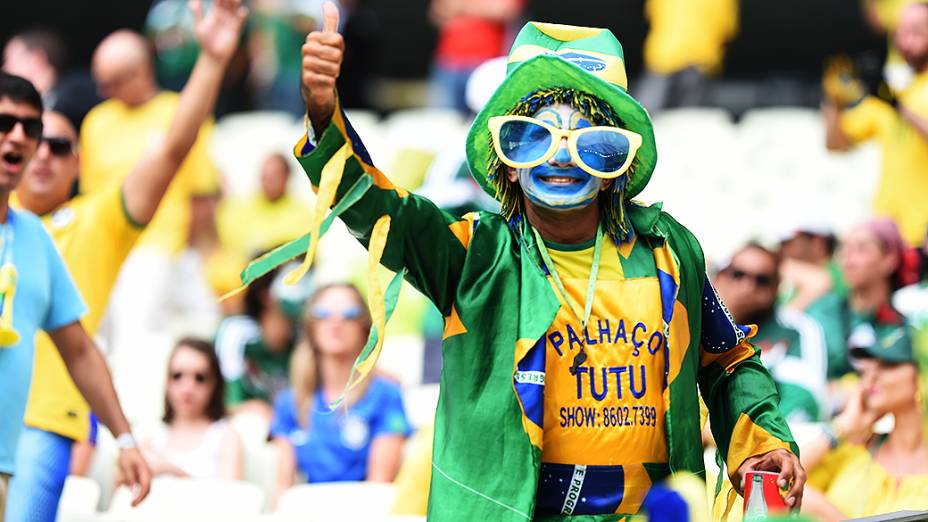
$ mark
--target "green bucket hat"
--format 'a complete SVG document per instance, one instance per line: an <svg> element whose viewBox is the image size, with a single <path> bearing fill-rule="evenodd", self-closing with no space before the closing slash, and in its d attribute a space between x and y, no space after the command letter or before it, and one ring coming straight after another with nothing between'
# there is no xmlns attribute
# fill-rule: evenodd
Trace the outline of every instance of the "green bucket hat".
<svg viewBox="0 0 928 522"><path fill-rule="evenodd" d="M490 117L507 114L525 97L536 91L560 88L574 90L592 95L606 103L624 123L626 128L641 135L643 142L636 155L637 168L627 181L625 198L630 198L641 192L648 183L656 163L656 151L651 120L647 112L628 92L623 49L616 37L607 29L529 22L522 29L516 37L509 55L506 78L476 117L467 136L466 151L469 168L476 181L493 197L497 197L496 191L488 178L492 148L487 124Z"/></svg>

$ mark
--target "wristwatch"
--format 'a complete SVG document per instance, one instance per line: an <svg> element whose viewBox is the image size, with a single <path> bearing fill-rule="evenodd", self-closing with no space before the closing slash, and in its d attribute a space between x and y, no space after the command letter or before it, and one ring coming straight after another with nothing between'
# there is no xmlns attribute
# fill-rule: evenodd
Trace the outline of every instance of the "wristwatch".
<svg viewBox="0 0 928 522"><path fill-rule="evenodd" d="M125 432L115 437L115 444L120 450L133 449L137 447L136 441L130 432Z"/></svg>

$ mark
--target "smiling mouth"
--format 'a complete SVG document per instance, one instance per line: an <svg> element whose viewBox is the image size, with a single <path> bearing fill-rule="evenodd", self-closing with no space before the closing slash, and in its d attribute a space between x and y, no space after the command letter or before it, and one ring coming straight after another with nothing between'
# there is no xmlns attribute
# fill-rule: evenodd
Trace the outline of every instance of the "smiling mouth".
<svg viewBox="0 0 928 522"><path fill-rule="evenodd" d="M574 177L564 176L541 176L540 178L543 182L552 184L561 185L579 184L583 181Z"/></svg>

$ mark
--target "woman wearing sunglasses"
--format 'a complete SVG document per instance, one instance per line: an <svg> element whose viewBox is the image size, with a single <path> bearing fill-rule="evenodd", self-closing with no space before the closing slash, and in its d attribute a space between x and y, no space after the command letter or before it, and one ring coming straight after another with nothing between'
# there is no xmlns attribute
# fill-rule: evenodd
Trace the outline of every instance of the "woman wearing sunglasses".
<svg viewBox="0 0 928 522"><path fill-rule="evenodd" d="M855 348L865 348L883 341L887 336L892 336L904 322L903 317L891 304L892 292L917 279L917 273L907 271L903 262L906 246L895 223L888 218L877 218L862 222L853 227L841 240L837 252L837 261L846 284L847 290L834 290L810 304L807 314L820 323L824 332L828 350L828 378L835 379L853 371L850 363L849 350Z"/></svg>
<svg viewBox="0 0 928 522"><path fill-rule="evenodd" d="M788 505L799 506L804 478L787 425L778 411L775 387L748 341L756 329L735 324L709 284L698 240L658 206L646 207L631 201L647 184L656 163L656 146L649 114L628 94L622 46L609 30L529 22L514 41L505 80L476 117L466 140L468 167L477 182L502 205L500 214L481 212L459 217L440 211L433 203L396 187L377 169L338 105L334 88L345 45L337 31L337 10L328 3L323 30L311 33L303 47L303 91L311 127L294 151L320 196L338 184L337 210L351 232L391 270L405 270L407 279L433 301L444 317L442 388L436 419L429 512L429 520L557 520L587 514L592 521L637 514L652 484L665 480L674 470L704 475L697 383L709 408L714 434L734 485L751 469L778 471ZM390 217L388 237L383 241L385 216Z"/></svg>
<svg viewBox="0 0 928 522"><path fill-rule="evenodd" d="M154 475L199 478L217 478L240 480L243 475L243 446L237 434L225 418L224 385L219 369L219 361L210 342L186 337L176 344L169 360L164 408L163 427L142 446Z"/></svg>
<svg viewBox="0 0 928 522"><path fill-rule="evenodd" d="M403 443L411 431L405 412L399 386L389 379L376 375L348 395L343 404L330 408L331 404L341 397L348 383L353 364L367 341L371 326L371 318L360 292L353 285L338 284L320 288L308 303L303 327L304 338L294 353L291 365L292 388L281 393L276 401L271 434L280 453L280 492L293 485L297 471L312 483L338 481L392 481L398 471Z"/></svg>

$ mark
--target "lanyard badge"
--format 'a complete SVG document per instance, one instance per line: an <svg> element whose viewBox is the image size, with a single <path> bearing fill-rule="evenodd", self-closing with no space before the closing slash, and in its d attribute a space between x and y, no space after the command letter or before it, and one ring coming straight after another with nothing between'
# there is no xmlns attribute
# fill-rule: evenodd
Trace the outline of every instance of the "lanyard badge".
<svg viewBox="0 0 928 522"><path fill-rule="evenodd" d="M11 225L12 216L8 214L7 222L4 226L3 243L3 263L0 267L0 348L11 347L19 344L20 336L13 326L13 307L18 277L17 271L12 261L13 231Z"/></svg>
<svg viewBox="0 0 928 522"><path fill-rule="evenodd" d="M535 238L545 266L555 283L557 289L568 308L576 318L581 321L581 331L585 331L591 315L592 306L595 294L595 287L598 275L602 247L603 235L602 227L598 226L596 236L593 257L585 300L583 315L581 316L571 303L564 286L551 259L543 240L537 230L532 227ZM573 376L586 360L585 346L581 338L580 349L574 357L570 372Z"/></svg>

